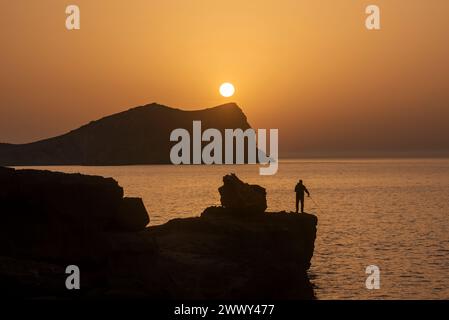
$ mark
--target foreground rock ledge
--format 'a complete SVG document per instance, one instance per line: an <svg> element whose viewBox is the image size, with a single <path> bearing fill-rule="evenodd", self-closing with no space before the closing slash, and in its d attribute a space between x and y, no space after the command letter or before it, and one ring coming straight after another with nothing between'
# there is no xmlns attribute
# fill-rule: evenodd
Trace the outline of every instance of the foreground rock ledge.
<svg viewBox="0 0 449 320"><path fill-rule="evenodd" d="M200 217L173 220L161 226L147 227L148 215L140 200L123 198L123 189L112 179L97 177L30 170L19 170L0 168L0 214L2 221L0 225L0 285L3 295L24 298L135 298L158 299L258 299L262 298L285 299L314 299L314 293L306 273L313 254L317 220L316 216L305 214L253 212L247 215L242 208L211 207L205 210ZM81 268L81 290L70 291L65 288L65 267L71 263Z"/></svg>
<svg viewBox="0 0 449 320"><path fill-rule="evenodd" d="M228 214L220 214L221 208L208 208L200 218L175 219L162 226L150 227L147 232L155 237L160 250L160 255L166 263L166 268L177 287L180 298L206 298L229 299L235 298L254 299L314 299L314 294L307 273L313 253L317 220L315 216L306 214L270 213L238 219Z"/></svg>

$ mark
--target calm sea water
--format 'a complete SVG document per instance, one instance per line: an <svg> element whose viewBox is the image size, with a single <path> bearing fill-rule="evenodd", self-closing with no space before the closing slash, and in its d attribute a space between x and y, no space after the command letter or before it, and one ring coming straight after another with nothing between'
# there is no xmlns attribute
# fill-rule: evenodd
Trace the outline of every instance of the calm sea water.
<svg viewBox="0 0 449 320"><path fill-rule="evenodd" d="M208 206L219 204L218 188L222 183L221 179L224 174L233 172L246 182L259 184L267 188L269 210L294 210L294 185L301 177L311 192L313 200L306 201L306 211L317 215L319 219L318 234L315 253L309 273L319 299L449 299L449 160L350 160L324 161L282 160L277 176L258 176L258 166L249 165L237 166L157 166L91 167L52 167L38 168L66 172L78 172L115 178L125 190L126 195L142 197L150 215L152 225L161 224L173 218L197 216ZM365 286L366 275L365 270L368 265L377 265L381 272L381 289L368 291Z"/></svg>

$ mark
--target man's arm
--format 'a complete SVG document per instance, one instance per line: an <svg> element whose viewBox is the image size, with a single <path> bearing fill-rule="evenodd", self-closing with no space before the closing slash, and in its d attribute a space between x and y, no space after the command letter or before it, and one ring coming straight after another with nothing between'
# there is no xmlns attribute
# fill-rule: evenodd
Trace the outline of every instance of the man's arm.
<svg viewBox="0 0 449 320"><path fill-rule="evenodd" d="M307 188L304 186L304 189L308 196L310 197L310 194Z"/></svg>

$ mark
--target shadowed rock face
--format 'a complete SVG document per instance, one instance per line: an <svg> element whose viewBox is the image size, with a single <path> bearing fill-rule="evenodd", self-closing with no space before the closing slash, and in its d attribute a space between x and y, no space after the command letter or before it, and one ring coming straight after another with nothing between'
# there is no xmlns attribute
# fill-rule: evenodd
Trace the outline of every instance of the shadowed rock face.
<svg viewBox="0 0 449 320"><path fill-rule="evenodd" d="M143 230L149 222L149 217L141 199L123 198L123 190L114 179L95 176L89 176L78 174L68 174L48 171L28 170L17 170L10 168L0 168L0 207L2 211L2 222L14 222L19 219L24 224L36 222L45 224L49 221L57 220L62 224L80 225L98 230L136 231Z"/></svg>
<svg viewBox="0 0 449 320"><path fill-rule="evenodd" d="M266 213L248 214L245 210L248 206L207 208L199 218L176 219L160 226L146 227L149 221L148 215L140 199L123 198L123 191L115 180L99 177L41 171L0 168L0 285L3 294L15 297L91 298L226 299L241 298L314 299L314 294L306 272L313 254L317 220L315 216L306 214ZM79 266L82 274L81 291L68 291L65 287L65 267L73 264Z"/></svg>
<svg viewBox="0 0 449 320"><path fill-rule="evenodd" d="M159 246L160 259L176 286L177 296L186 299L314 299L314 292L307 275L313 253L317 221L316 217L308 214L268 213L257 215L245 215L229 214L226 209L219 207L212 207L205 210L200 218L175 219L162 226L150 227L148 232L154 236Z"/></svg>
<svg viewBox="0 0 449 320"><path fill-rule="evenodd" d="M77 260L97 260L98 256L95 250L101 250L107 239L101 235L114 232L126 232L144 230L149 222L149 216L141 200L123 198L123 190L113 178L106 178L76 174L66 174L47 171L23 170L0 168L0 211L1 215L0 234L0 253L15 256L33 257L64 261L69 261L75 256Z"/></svg>
<svg viewBox="0 0 449 320"><path fill-rule="evenodd" d="M17 145L0 143L0 165L7 166L36 165L119 165L142 164L170 164L170 150L174 143L170 141L170 134L174 129L183 128L192 133L192 121L199 119L202 123L202 129L215 128L223 132L226 128L246 130L250 128L245 115L237 105L232 103L198 111L185 111L164 106L153 103L149 105L138 107L97 120L63 135L33 143Z"/></svg>

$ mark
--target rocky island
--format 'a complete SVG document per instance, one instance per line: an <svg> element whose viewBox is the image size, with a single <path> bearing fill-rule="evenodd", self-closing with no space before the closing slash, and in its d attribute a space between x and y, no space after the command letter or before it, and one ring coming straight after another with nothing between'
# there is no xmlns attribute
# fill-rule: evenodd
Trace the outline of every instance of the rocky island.
<svg viewBox="0 0 449 320"><path fill-rule="evenodd" d="M317 219L313 214L273 213L266 212L266 193L264 188L244 183L234 175L225 176L220 190L222 207L209 207L198 217L172 220L162 225L149 227L149 216L141 199L124 197L122 188L111 178L32 170L18 170L0 167L0 210L2 222L0 226L0 284L3 295L21 298L68 299L126 298L171 299L314 299L314 292L307 275L313 253L316 233ZM81 275L81 290L67 290L65 269L68 265L78 265Z"/></svg>
<svg viewBox="0 0 449 320"><path fill-rule="evenodd" d="M155 103L137 107L98 119L62 135L30 143L20 144L0 143L0 166L32 166L65 165L83 165L94 166L117 165L156 164L171 164L170 157L170 150L176 142L170 142L170 135L172 131L178 128L186 129L192 135L192 121L201 121L203 130L214 128L223 133L225 129L240 129L245 130L251 128L246 116L238 105L234 103L230 103L206 109L190 111L173 108Z"/></svg>

